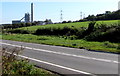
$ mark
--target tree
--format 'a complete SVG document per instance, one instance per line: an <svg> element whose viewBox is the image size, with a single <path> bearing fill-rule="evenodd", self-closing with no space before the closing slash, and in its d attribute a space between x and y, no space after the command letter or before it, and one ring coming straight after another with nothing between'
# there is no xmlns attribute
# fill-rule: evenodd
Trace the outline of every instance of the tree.
<svg viewBox="0 0 120 76"><path fill-rule="evenodd" d="M92 21L96 20L96 16L92 15L89 15L86 19L90 20L88 21Z"/></svg>
<svg viewBox="0 0 120 76"><path fill-rule="evenodd" d="M64 23L68 23L65 21L61 22Z"/></svg>

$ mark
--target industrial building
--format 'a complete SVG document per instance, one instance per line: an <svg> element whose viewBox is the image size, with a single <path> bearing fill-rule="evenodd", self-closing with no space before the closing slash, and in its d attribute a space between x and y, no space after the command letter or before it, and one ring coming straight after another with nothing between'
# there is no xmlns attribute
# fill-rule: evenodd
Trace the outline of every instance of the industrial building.
<svg viewBox="0 0 120 76"><path fill-rule="evenodd" d="M21 23L21 20L14 20L13 19L12 24L17 24Z"/></svg>
<svg viewBox="0 0 120 76"><path fill-rule="evenodd" d="M12 23L13 24L26 23L31 23L29 22L33 23L34 22L33 18L34 20L33 13L33 3L31 3L31 14L27 13L25 13L24 17L22 19L18 20L13 20ZM40 25L52 24L54 23L50 20L52 19L47 19L44 21L37 21L37 23L35 24ZM25 21L22 21L23 20Z"/></svg>
<svg viewBox="0 0 120 76"><path fill-rule="evenodd" d="M12 24L13 24L26 23L30 23L30 21L32 24L33 20L33 3L31 3L31 21L30 20L30 14L29 13L25 13L25 15L22 19L18 20L12 20ZM25 19L24 20L24 21L21 20Z"/></svg>
<svg viewBox="0 0 120 76"><path fill-rule="evenodd" d="M25 13L25 23L29 23L30 21L30 14L29 13Z"/></svg>
<svg viewBox="0 0 120 76"><path fill-rule="evenodd" d="M22 19L18 20L13 20L12 23L13 24L25 23L29 23L30 21L30 14L29 13L25 13L25 15ZM23 18L24 20L22 23Z"/></svg>
<svg viewBox="0 0 120 76"><path fill-rule="evenodd" d="M44 21L36 21L38 22L35 24L39 25L43 25L52 24L54 23L50 20L52 19L47 19Z"/></svg>

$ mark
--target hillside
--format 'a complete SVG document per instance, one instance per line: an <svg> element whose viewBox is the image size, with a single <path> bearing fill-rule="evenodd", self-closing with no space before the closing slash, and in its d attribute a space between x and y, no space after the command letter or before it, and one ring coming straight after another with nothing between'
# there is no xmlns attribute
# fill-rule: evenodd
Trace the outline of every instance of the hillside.
<svg viewBox="0 0 120 76"><path fill-rule="evenodd" d="M33 26L27 27L17 28L19 29L28 30L33 32L39 28L48 28L46 29L51 28L62 28L67 27L74 28L72 27L77 28L84 27L88 27L89 21L85 22L80 22L70 23L56 24L42 25ZM107 24L107 25L111 24L118 23L120 20L105 20L107 21L103 20L105 21L97 21L96 25L95 26L98 24Z"/></svg>
<svg viewBox="0 0 120 76"><path fill-rule="evenodd" d="M14 29L10 29L4 30L3 35L2 34L3 39L19 41L28 42L44 44L55 45L61 46L72 47L76 48L92 50L108 52L120 53L120 27L119 20L109 20L105 21L89 22L83 22L69 23L59 24L41 25L25 27Z"/></svg>

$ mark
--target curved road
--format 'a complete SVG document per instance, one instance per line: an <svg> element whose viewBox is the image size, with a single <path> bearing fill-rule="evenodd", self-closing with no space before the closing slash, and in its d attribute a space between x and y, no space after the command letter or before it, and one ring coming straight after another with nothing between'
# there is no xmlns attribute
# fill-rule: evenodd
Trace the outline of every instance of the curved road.
<svg viewBox="0 0 120 76"><path fill-rule="evenodd" d="M98 76L98 75L102 76L106 75L119 76L118 73L119 73L118 66L119 68L118 64L120 63L118 60L118 56L119 57L117 54L103 53L97 52L93 52L82 49L71 48L56 46L46 45L31 43L22 42L6 40L2 40L2 42L0 42L0 45L1 43L3 47L7 47L6 46L11 48L12 47L21 47L21 46L25 48L20 56L21 57L30 59L32 63L36 64L36 65L44 68L50 70L54 71L61 74L70 76L71 75L75 76L76 75L94 76Z"/></svg>

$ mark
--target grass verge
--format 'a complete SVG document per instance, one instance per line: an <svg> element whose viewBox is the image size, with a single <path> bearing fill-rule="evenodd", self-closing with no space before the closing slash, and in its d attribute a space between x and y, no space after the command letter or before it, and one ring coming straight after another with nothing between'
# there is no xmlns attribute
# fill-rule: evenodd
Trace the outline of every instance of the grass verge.
<svg viewBox="0 0 120 76"><path fill-rule="evenodd" d="M12 40L26 42L34 43L43 44L54 45L61 46L70 47L84 49L93 50L107 52L120 53L120 44L118 43L111 43L107 41L105 42L100 42L90 41L86 41L82 39L74 40L72 40L66 37L63 38L62 36L56 37L58 36L38 36L30 34L3 34L2 37L3 39L8 40Z"/></svg>

